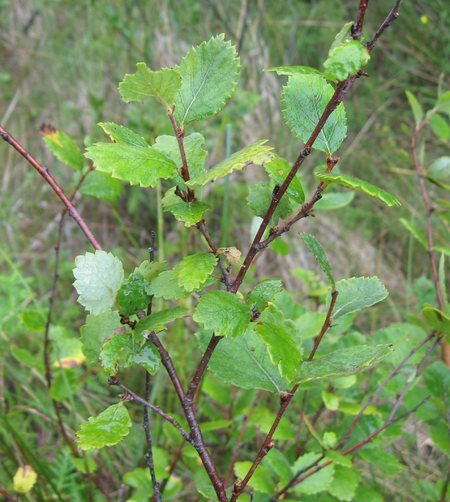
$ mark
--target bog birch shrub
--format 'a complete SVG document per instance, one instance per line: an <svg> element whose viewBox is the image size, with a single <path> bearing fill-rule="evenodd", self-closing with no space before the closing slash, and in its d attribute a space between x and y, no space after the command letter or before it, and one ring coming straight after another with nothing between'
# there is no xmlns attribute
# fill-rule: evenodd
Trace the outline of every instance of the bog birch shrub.
<svg viewBox="0 0 450 502"><path fill-rule="evenodd" d="M299 65L267 68L288 80L282 91L283 113L289 128L304 145L294 166L276 153L265 138L245 147L206 170L205 136L191 130L191 123L218 114L232 96L239 78L240 60L232 44L220 34L190 50L177 67L153 70L138 62L135 73L126 75L118 88L124 103L156 99L165 110L174 134L158 136L152 144L125 126L100 122L106 141L88 147L84 158L75 143L63 133L47 127L43 132L46 144L55 156L85 177L80 192L106 200L118 197L119 180L147 189L166 179L162 208L193 231L203 234L205 246L172 263L147 259L132 271L111 253L100 249L77 257L73 271L79 303L89 312L81 332L82 351L88 362L101 365L110 376L109 383L124 390L118 402L79 426L76 444L81 451L115 445L128 435L132 424L129 411L139 403L166 422L156 438L147 433L147 469L139 468L126 474L123 482L136 489L128 500L198 500L249 500L249 491L256 501L301 499L323 491L321 500L382 500L382 495L361 481L361 470L367 462L381 475L393 475L403 469L397 457L379 448L403 435L399 420L416 410L424 420L441 416L444 394L440 381L448 378L448 370L439 360L426 369L424 386L416 368L425 356L428 341L450 333L449 314L428 305L425 318L419 311L407 321L379 329L370 339L354 325L355 314L384 300L389 293L377 277L335 278L326 254L333 251L307 232L301 234L305 246L317 261L318 311L285 290L281 279L271 278L249 286L248 280L241 286L254 258L300 220L314 214L318 219L326 208L342 207L352 202L353 192L332 191L336 185L362 192L394 208L400 204L395 196L361 179L332 171L340 159L334 156L347 134L347 119L343 99L353 83L363 75L374 43L362 44L354 23L347 23L335 38L322 70ZM231 183L245 183L240 172L250 165L258 165L267 179L248 186L247 204L261 223L252 244L244 257L231 241L226 248L217 248L207 226L210 204L201 199L203 187L237 172ZM120 380L122 369L132 367L148 377L167 370L184 414L170 416L147 396L138 396ZM181 362L170 351L171 323L179 319L196 340L200 362L189 382L182 382L177 369ZM307 195L297 171L313 148L323 153L325 168L316 172L317 188ZM170 452L175 453L177 438L188 443L180 460L193 482L191 494L170 467ZM449 454L444 420L437 419L430 430L438 448ZM268 392L279 396L280 408L278 415L268 409ZM63 369L72 395L78 390L69 368ZM296 270L295 274L312 281L312 273ZM198 399L202 380L208 397ZM243 440L246 444L244 455L238 451ZM56 401L68 398L54 391ZM230 395L239 396L231 408ZM224 418L218 410L231 409Z"/></svg>

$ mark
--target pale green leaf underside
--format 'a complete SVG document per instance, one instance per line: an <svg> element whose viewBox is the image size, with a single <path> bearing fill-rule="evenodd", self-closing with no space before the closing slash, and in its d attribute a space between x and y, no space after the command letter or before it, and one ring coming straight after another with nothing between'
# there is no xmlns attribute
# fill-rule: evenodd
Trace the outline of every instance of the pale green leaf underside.
<svg viewBox="0 0 450 502"><path fill-rule="evenodd" d="M190 179L197 178L205 173L205 162L208 152L200 148L205 142L204 138L200 133L196 132L184 138L183 143ZM168 158L172 160L178 168L181 168L182 162L179 145L175 136L163 135L157 137L153 147L161 151ZM183 190L185 189L185 182L177 170L172 177L173 182Z"/></svg>
<svg viewBox="0 0 450 502"><path fill-rule="evenodd" d="M304 75L318 75L323 76L323 72L311 67L305 66L281 66L279 67L273 67L262 70L265 71L275 71L279 75L284 75L289 76L297 74Z"/></svg>
<svg viewBox="0 0 450 502"><path fill-rule="evenodd" d="M332 210L347 206L353 199L355 195L355 192L328 192L328 190L322 194L322 198L314 205L314 210Z"/></svg>
<svg viewBox="0 0 450 502"><path fill-rule="evenodd" d="M81 340L83 345L82 348L83 353L89 361L94 363L99 362L100 351L106 338L114 336L116 329L121 327L120 318L119 314L116 310L112 312L106 312L98 316L88 315L86 319L86 324L80 328Z"/></svg>
<svg viewBox="0 0 450 502"><path fill-rule="evenodd" d="M303 240L309 249L314 255L319 264L329 279L333 290L335 287L335 283L330 264L323 248L320 244L315 237L305 232L301 232L301 236Z"/></svg>
<svg viewBox="0 0 450 502"><path fill-rule="evenodd" d="M149 283L159 275L167 269L168 263L167 261L157 262L149 262L148 260L144 260L139 267L135 268L134 273L138 273L142 275Z"/></svg>
<svg viewBox="0 0 450 502"><path fill-rule="evenodd" d="M116 444L124 438L122 437L128 435L132 423L126 408L121 402L108 408L96 417L90 417L88 421L81 424L77 432L78 440L77 438L78 447L83 450L87 450L91 448L101 448L105 446L110 446Z"/></svg>
<svg viewBox="0 0 450 502"><path fill-rule="evenodd" d="M202 186L209 182L214 181L218 178L226 176L234 170L241 170L250 165L254 164L259 165L263 165L267 162L270 162L273 158L270 152L274 147L265 146L266 140L260 140L253 144L246 147L232 155L215 166L197 179L191 180L185 184L192 188L199 186Z"/></svg>
<svg viewBox="0 0 450 502"><path fill-rule="evenodd" d="M359 190L371 196L379 199L386 203L388 206L401 205L400 201L396 197L385 191L360 179L345 175L340 174L322 173L315 173L316 177L325 182L330 183L336 182L344 187L351 188L355 190Z"/></svg>
<svg viewBox="0 0 450 502"><path fill-rule="evenodd" d="M353 40L350 42L346 42L330 51L328 59L324 62L323 66L325 67L325 77L330 80L344 81L349 76L355 74L367 63L370 58L370 56L365 47L360 41Z"/></svg>
<svg viewBox="0 0 450 502"><path fill-rule="evenodd" d="M104 369L115 376L120 367L126 368L134 364L141 364L150 374L155 374L159 367L160 363L160 359L158 351L155 346L147 344L142 346L138 344L131 333L116 335L106 342L102 349L100 357Z"/></svg>
<svg viewBox="0 0 450 502"><path fill-rule="evenodd" d="M268 346L268 350L273 364L279 368L281 376L290 381L294 379L296 374L300 373L300 362L302 358L294 342L296 335L296 327L292 320L285 320L283 314L275 305L271 304L262 314L259 318L255 330L261 337L264 343Z"/></svg>
<svg viewBox="0 0 450 502"><path fill-rule="evenodd" d="M98 143L87 149L85 156L93 161L96 168L100 171L111 173L113 177L125 181L129 181L131 185L135 185L139 184L143 187L156 186L158 179L162 178L167 179L173 176L176 171L176 167L173 161L169 159L161 152L152 147L144 148L132 146L124 143Z"/></svg>
<svg viewBox="0 0 450 502"><path fill-rule="evenodd" d="M287 379L282 378L277 367L272 364L266 345L254 331L254 325L250 325L248 329L240 336L233 340L226 338L222 339L217 346L211 358L208 368L222 380L229 383L245 389L262 389L278 393L291 387ZM201 351L205 351L211 338L211 333L201 333L197 335ZM236 364L236 357L239 353L239 364Z"/></svg>
<svg viewBox="0 0 450 502"><path fill-rule="evenodd" d="M230 42L225 42L222 35L211 38L208 42L204 42L196 48L192 48L182 61L179 69L182 79L182 84L175 98L175 118L180 127L194 120L200 120L220 111L233 93L237 83L240 65L235 48Z"/></svg>
<svg viewBox="0 0 450 502"><path fill-rule="evenodd" d="M155 72L151 71L144 63L137 63L138 71L134 74L129 74L125 75L124 81L119 84L119 92L125 102L140 101L147 97L155 97L170 111L174 102L175 96L182 84L180 74L177 70L165 68Z"/></svg>
<svg viewBox="0 0 450 502"><path fill-rule="evenodd" d="M102 128L105 133L109 136L111 140L117 143L121 143L143 148L148 148L149 146L147 142L142 137L130 130L123 126L112 123L99 123L98 125Z"/></svg>
<svg viewBox="0 0 450 502"><path fill-rule="evenodd" d="M97 250L95 254L89 252L82 256L78 256L75 260L76 268L72 270L76 279L74 286L80 295L78 301L93 315L98 315L104 313L114 304L117 293L123 283L124 275L123 267L119 259L113 256L112 254Z"/></svg>
<svg viewBox="0 0 450 502"><path fill-rule="evenodd" d="M371 306L387 297L388 291L377 277L367 278L363 277L347 279L336 283L335 287L339 293L333 310L332 317L334 321L346 314L358 311L364 308ZM327 301L327 307L330 303L330 296Z"/></svg>
<svg viewBox="0 0 450 502"><path fill-rule="evenodd" d="M201 297L194 313L193 317L195 321L203 324L205 329L214 331L217 336L234 337L242 334L247 328L251 318L252 314L250 306L246 304L235 295L226 291L211 291Z"/></svg>
<svg viewBox="0 0 450 502"><path fill-rule="evenodd" d="M265 163L264 166L265 170L274 181L281 186L291 170L289 163L284 159L274 154L274 160ZM304 190L298 177L295 175L286 191L287 195L300 204L304 203L305 197Z"/></svg>
<svg viewBox="0 0 450 502"><path fill-rule="evenodd" d="M197 289L206 282L208 278L213 272L218 260L212 253L198 253L187 257L186 257L174 267L174 277L178 279L178 284L183 287L186 291L191 292L195 289Z"/></svg>
<svg viewBox="0 0 450 502"><path fill-rule="evenodd" d="M346 42L348 42L352 41L351 30L351 29L354 24L353 20L350 22L346 23L340 31L336 36L329 50L328 56L335 48L336 48L340 46Z"/></svg>
<svg viewBox="0 0 450 502"><path fill-rule="evenodd" d="M325 81L323 77L312 75L294 75L289 78L287 86L284 88L283 101L285 108L283 112L287 123L294 133L298 137L305 143L309 140L334 92L333 87ZM331 154L339 148L347 133L345 109L342 102L328 119L312 146L315 149Z"/></svg>
<svg viewBox="0 0 450 502"><path fill-rule="evenodd" d="M163 211L172 213L177 221L184 222L186 227L190 227L200 221L203 217L203 213L212 207L206 203L199 201L189 202L185 202L177 195L175 193L176 188L174 187L166 191L165 197L162 199Z"/></svg>
<svg viewBox="0 0 450 502"><path fill-rule="evenodd" d="M319 359L302 363L301 368L301 374L294 380L298 383L314 380L338 378L358 373L375 365L394 350L392 345L375 345L371 346L365 345L361 345L334 351Z"/></svg>
<svg viewBox="0 0 450 502"><path fill-rule="evenodd" d="M184 317L188 314L189 310L184 307L176 307L172 309L167 309L156 312L140 320L136 326L135 331L135 335L143 334L144 331L149 332L159 332L167 329L166 324L175 320L179 318Z"/></svg>

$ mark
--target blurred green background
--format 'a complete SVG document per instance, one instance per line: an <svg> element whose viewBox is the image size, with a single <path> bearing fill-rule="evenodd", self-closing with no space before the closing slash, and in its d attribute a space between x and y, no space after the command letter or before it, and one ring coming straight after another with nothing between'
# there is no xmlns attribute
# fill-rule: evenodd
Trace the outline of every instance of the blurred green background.
<svg viewBox="0 0 450 502"><path fill-rule="evenodd" d="M354 19L358 2L333 0L287 1L242 0L116 1L0 0L0 123L51 173L68 194L76 186L72 173L47 151L38 130L46 122L70 135L81 146L107 140L97 122L112 122L127 126L151 142L158 135L172 133L161 106L152 102L124 104L116 90L125 73L135 73L135 63L143 61L153 70L176 65L190 48L220 32L237 45L241 58L241 78L233 98L217 117L188 126L205 134L209 168L225 157L227 149L232 152L260 139L267 139L277 153L293 163L302 146L285 124L282 113L281 94L286 79L261 70L278 65L306 65L321 69L331 42L344 23ZM294 296L308 295L317 284L301 274L291 275L289 269L315 269L314 261L302 244L299 231L312 232L325 247L337 278L378 275L390 292L389 300L360 317L369 332L406 317L417 295L417 278L431 276L428 253L415 242L398 220L403 216L426 233L426 213L410 152L410 131L415 123L404 90L415 93L425 110L434 104L438 90L450 90L450 4L445 0L404 0L400 17L378 42L366 69L371 77L358 79L345 101L349 135L338 152L340 172L362 178L396 195L402 201L402 208L388 208L379 201L357 193L350 207L329 211L316 211L316 218L308 218L282 238L286 249L268 250L260 255L249 280L270 276L280 277ZM0 143L0 382L2 407L9 392L26 403L33 390L29 378L18 374L8 390L3 390L3 374L13 372L8 348L13 336L22 344L39 347L40 341L22 325L18 315L29 306L46 313L53 277L54 254L61 203L39 175L7 143ZM146 258L152 229L160 235L156 259L167 258L172 266L186 251L195 252L202 243L199 234L176 223L170 214L158 215L157 191L123 185L119 199L109 203L78 195L74 202L104 248L120 257L131 271ZM245 201L247 184L264 178L261 168L252 168L232 177L229 184L216 183L203 194L213 208L207 215L209 230L215 243L247 250L251 236L252 214ZM63 235L59 288L55 314L58 323L76 337L84 315L71 284L74 257L92 249L74 222L67 219ZM393 5L391 0L371 1L368 8L363 35L369 41ZM438 138L431 129L425 131L424 166L449 153L450 140ZM434 222L436 245L450 246L450 211L444 208ZM323 154L315 152L307 160L300 171L308 195L314 187L313 169L326 163ZM108 472L125 471L138 463L140 452L124 451L126 468L117 468L123 458L112 452ZM33 407L51 415L51 404L37 393ZM103 394L106 375L101 370L98 383L91 382L89 392ZM431 198L439 208L446 193L438 187L430 186ZM426 500L414 493L390 500ZM222 198L226 192L229 201L224 227ZM174 396L162 397L169 410L176 406ZM86 393L82 415L85 420L91 411ZM43 443L48 439L44 421L38 435ZM162 392L164 376L158 375L160 385L158 393ZM140 430L129 441L141 441ZM189 356L184 369L189 374Z"/></svg>

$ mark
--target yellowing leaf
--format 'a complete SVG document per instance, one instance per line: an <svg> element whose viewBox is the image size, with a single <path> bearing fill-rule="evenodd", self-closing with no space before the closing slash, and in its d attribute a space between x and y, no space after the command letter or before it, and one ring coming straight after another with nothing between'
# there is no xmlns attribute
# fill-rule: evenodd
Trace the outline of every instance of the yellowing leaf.
<svg viewBox="0 0 450 502"><path fill-rule="evenodd" d="M13 485L16 492L22 493L26 493L32 489L37 480L37 474L31 466L27 465L18 469L13 479Z"/></svg>

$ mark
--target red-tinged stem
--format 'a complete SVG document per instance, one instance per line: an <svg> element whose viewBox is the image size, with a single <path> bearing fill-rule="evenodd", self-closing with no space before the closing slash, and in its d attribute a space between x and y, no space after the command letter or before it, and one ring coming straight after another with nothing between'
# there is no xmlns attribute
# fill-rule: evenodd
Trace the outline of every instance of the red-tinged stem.
<svg viewBox="0 0 450 502"><path fill-rule="evenodd" d="M355 24L352 28L352 35L355 40L361 40L361 37L364 19L365 14L368 6L369 0L360 0L359 8L358 11L357 20Z"/></svg>
<svg viewBox="0 0 450 502"><path fill-rule="evenodd" d="M7 492L0 488L0 494L1 494L8 500L12 502L20 502L16 499L11 495Z"/></svg>
<svg viewBox="0 0 450 502"><path fill-rule="evenodd" d="M397 0L397 1L393 8L374 36L371 41L370 41L365 45L369 53L373 50L375 44L380 37L389 27L392 23L394 21L400 16L399 8L403 0Z"/></svg>
<svg viewBox="0 0 450 502"><path fill-rule="evenodd" d="M8 132L0 126L0 134L2 138L14 148L33 166L52 188L67 208L70 216L72 216L84 233L89 241L96 250L102 250L102 248L81 216L64 192L49 173L47 168L39 164Z"/></svg>
<svg viewBox="0 0 450 502"><path fill-rule="evenodd" d="M205 351L195 374L189 386L188 391L186 394L186 398L188 401L193 399L210 359L215 348L219 342L223 337L221 336L216 336L213 334L209 343Z"/></svg>
<svg viewBox="0 0 450 502"><path fill-rule="evenodd" d="M271 448L272 440L274 434L286 410L299 387L299 383L294 386L290 392L284 393L281 397L281 405L277 415L271 428L265 439L256 459L242 482L241 481L238 488L234 491L230 502L235 502L244 489L250 479L261 461ZM325 332L330 328L331 320L331 315L338 295L337 291L334 291L335 295L333 296L329 306L326 318L324 322L320 333L313 349L308 359L308 363L312 360Z"/></svg>

